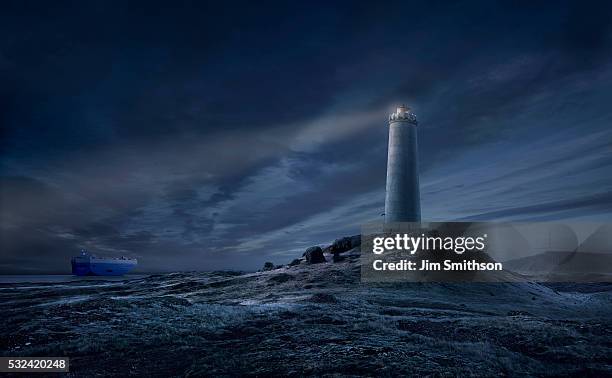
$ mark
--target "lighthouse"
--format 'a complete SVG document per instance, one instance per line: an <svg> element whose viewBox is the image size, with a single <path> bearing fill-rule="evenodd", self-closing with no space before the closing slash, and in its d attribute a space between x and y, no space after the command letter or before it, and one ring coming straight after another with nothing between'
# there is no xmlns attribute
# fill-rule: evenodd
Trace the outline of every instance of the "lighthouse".
<svg viewBox="0 0 612 378"><path fill-rule="evenodd" d="M421 218L420 211L420 201L417 140L417 119L410 109L403 105L389 116L389 136L387 170L385 206L385 223L402 222L420 222Z"/></svg>

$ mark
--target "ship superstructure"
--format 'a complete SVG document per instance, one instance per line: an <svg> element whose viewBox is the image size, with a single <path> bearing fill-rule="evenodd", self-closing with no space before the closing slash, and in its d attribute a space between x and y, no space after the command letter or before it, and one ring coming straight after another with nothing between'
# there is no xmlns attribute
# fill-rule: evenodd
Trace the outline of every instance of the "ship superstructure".
<svg viewBox="0 0 612 378"><path fill-rule="evenodd" d="M91 275L104 276L119 276L127 273L133 269L137 264L137 260L132 258L122 257L100 257L90 254L86 251L82 250L80 255L76 256L71 259L72 269L72 274L79 276L87 276Z"/></svg>

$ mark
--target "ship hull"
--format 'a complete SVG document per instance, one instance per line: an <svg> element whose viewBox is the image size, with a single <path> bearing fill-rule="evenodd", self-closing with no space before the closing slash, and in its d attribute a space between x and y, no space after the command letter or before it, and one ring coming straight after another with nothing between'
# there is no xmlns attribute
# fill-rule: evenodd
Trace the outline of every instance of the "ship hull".
<svg viewBox="0 0 612 378"><path fill-rule="evenodd" d="M129 273L137 264L128 261L124 262L76 262L72 261L72 274L79 276L119 276Z"/></svg>

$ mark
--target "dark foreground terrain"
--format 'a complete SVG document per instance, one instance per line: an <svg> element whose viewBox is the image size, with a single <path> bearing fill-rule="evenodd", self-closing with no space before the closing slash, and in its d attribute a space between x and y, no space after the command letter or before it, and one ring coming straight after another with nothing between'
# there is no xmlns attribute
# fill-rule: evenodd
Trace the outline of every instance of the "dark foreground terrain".
<svg viewBox="0 0 612 378"><path fill-rule="evenodd" d="M291 266L258 273L181 273L158 275L127 281L90 281L36 284L5 284L0 286L0 348L2 356L70 356L71 376L114 375L178 376L187 375L359 375L378 376L406 374L418 375L539 376L612 376L612 284L591 284L547 286L521 283L503 284L360 284L358 259L350 257L341 262Z"/></svg>

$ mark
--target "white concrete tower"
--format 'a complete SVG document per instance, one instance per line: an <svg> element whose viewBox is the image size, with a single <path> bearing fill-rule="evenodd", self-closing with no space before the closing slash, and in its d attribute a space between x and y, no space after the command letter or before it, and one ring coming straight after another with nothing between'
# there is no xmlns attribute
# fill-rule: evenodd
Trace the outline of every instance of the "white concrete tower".
<svg viewBox="0 0 612 378"><path fill-rule="evenodd" d="M403 105L389 116L389 133L388 156L385 207L385 222L420 222L421 218L420 211L420 201L417 142L417 118L409 109Z"/></svg>

